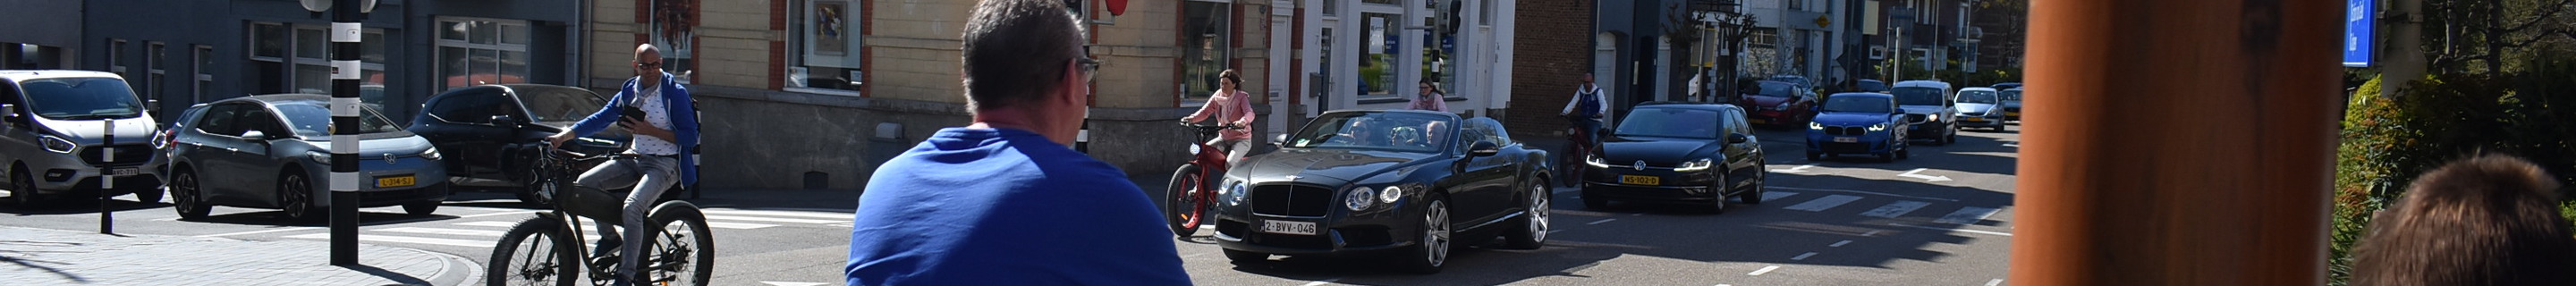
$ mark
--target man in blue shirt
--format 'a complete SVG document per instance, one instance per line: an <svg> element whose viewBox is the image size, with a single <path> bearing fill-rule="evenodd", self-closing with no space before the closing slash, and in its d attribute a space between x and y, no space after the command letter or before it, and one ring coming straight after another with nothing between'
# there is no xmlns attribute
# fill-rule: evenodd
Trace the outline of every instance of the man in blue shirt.
<svg viewBox="0 0 2576 286"><path fill-rule="evenodd" d="M1087 81L1097 63L1082 55L1082 29L1059 0L987 0L978 4L964 29L962 56L966 94L974 123L966 127L943 129L913 148L879 166L859 200L845 272L847 285L1185 285L1191 283L1152 201L1118 169L1067 148L1079 128L1089 95Z"/></svg>

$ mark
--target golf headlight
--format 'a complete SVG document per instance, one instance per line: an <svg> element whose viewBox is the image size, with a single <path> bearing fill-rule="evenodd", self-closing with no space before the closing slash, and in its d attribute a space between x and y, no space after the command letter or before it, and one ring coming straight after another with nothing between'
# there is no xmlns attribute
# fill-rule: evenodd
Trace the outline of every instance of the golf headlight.
<svg viewBox="0 0 2576 286"><path fill-rule="evenodd" d="M1873 124L1868 126L1866 130L1874 132L1879 131L1886 131L1886 124Z"/></svg>
<svg viewBox="0 0 2576 286"><path fill-rule="evenodd" d="M429 160L442 160L442 156L436 148L429 148L417 155L423 158Z"/></svg>
<svg viewBox="0 0 2576 286"><path fill-rule="evenodd" d="M1402 194L1400 188L1395 186L1388 186L1378 193L1378 198L1381 203L1388 203L1390 204L1401 198Z"/></svg>
<svg viewBox="0 0 2576 286"><path fill-rule="evenodd" d="M1352 211L1358 211L1365 210L1374 204L1373 190L1368 187L1359 187L1350 191L1345 197L1346 208Z"/></svg>
<svg viewBox="0 0 2576 286"><path fill-rule="evenodd" d="M332 161L332 154L320 152L307 152L308 159L321 164L330 164Z"/></svg>
<svg viewBox="0 0 2576 286"><path fill-rule="evenodd" d="M1706 170L1713 166L1713 160L1709 159L1702 159L1694 161L1686 162L1675 169L1675 171L1684 172L1692 172Z"/></svg>
<svg viewBox="0 0 2576 286"><path fill-rule="evenodd" d="M1823 130L1824 126L1818 123L1814 122L1809 122L1808 127L1809 129L1814 130Z"/></svg>
<svg viewBox="0 0 2576 286"><path fill-rule="evenodd" d="M1587 157L1586 163L1592 167L1599 168L1607 168L1609 167L1601 158L1588 156Z"/></svg>
<svg viewBox="0 0 2576 286"><path fill-rule="evenodd" d="M40 140L44 148L48 151L67 154L72 153L77 145L65 139L52 135L48 134L40 136Z"/></svg>

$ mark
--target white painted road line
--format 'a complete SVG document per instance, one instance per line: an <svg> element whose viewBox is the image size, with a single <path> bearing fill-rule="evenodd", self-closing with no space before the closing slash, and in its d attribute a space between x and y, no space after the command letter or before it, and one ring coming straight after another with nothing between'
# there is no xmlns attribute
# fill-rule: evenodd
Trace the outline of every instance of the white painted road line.
<svg viewBox="0 0 2576 286"><path fill-rule="evenodd" d="M1872 237L1876 234L1880 233L1882 231L1878 230L1872 230L1862 234L1861 236L1868 237Z"/></svg>
<svg viewBox="0 0 2576 286"><path fill-rule="evenodd" d="M1927 197L1911 196L1886 193L1865 191L1837 189L1807 188L1773 186L1766 186L1765 189L1774 189L1797 190L1808 191L1831 192L1851 193L1883 196L1925 200L1956 202L1958 200L1952 199Z"/></svg>
<svg viewBox="0 0 2576 286"><path fill-rule="evenodd" d="M1836 243L1829 245L1829 247L1839 247L1847 244L1853 242L1850 240L1843 240Z"/></svg>
<svg viewBox="0 0 2576 286"><path fill-rule="evenodd" d="M1895 218L1928 205L1930 203L1915 201L1897 201L1863 213L1861 214L1865 216L1887 218Z"/></svg>
<svg viewBox="0 0 2576 286"><path fill-rule="evenodd" d="M1775 265L1773 266L1768 266L1755 271L1751 272L1746 275L1750 276L1758 276L1780 268L1780 267Z"/></svg>
<svg viewBox="0 0 2576 286"><path fill-rule="evenodd" d="M2004 279L1993 279L1987 283L1983 285L1987 286L1993 286L2000 285L2003 280Z"/></svg>
<svg viewBox="0 0 2576 286"><path fill-rule="evenodd" d="M473 222L467 222L455 223L452 225L469 226L492 227L501 227L505 228L514 226L519 222L505 221L475 221Z"/></svg>
<svg viewBox="0 0 2576 286"><path fill-rule="evenodd" d="M1919 168L1897 175L1903 177L1922 179L1931 182L1951 181L1951 179L1945 176L1935 176L1916 174L1927 169L1923 168Z"/></svg>
<svg viewBox="0 0 2576 286"><path fill-rule="evenodd" d="M2002 236L2009 237L2014 235L2010 233L1989 231L1952 228L1942 228L1918 226L1895 223L1890 223L1886 225L1901 227L1914 228L1932 230L1951 231Z"/></svg>
<svg viewBox="0 0 2576 286"><path fill-rule="evenodd" d="M730 220L753 221L799 223L825 224L844 223L851 222L848 220L831 220L809 219L778 218L766 217L737 216L715 215L706 215L705 218L711 220Z"/></svg>
<svg viewBox="0 0 2576 286"><path fill-rule="evenodd" d="M1797 260L1801 261L1812 256L1818 254L1815 252L1806 252L1806 253L1790 258L1793 260Z"/></svg>
<svg viewBox="0 0 2576 286"><path fill-rule="evenodd" d="M391 228L371 230L372 232L385 233L383 232L402 233L434 234L443 235L474 236L495 237L499 237L503 235L503 231L472 229L425 228L417 227L399 227L397 228Z"/></svg>
<svg viewBox="0 0 2576 286"><path fill-rule="evenodd" d="M1588 225L1596 225L1612 221L1614 221L1617 219L1603 219L1601 220L1596 221L1588 223L1586 224Z"/></svg>
<svg viewBox="0 0 2576 286"><path fill-rule="evenodd" d="M1781 198L1792 196L1799 194L1798 192L1767 191L1763 192L1763 200L1768 201L1775 201Z"/></svg>
<svg viewBox="0 0 2576 286"><path fill-rule="evenodd" d="M296 227L292 228L287 228L264 230L216 234L202 235L196 237L217 237L239 235L263 233L282 232L305 230L322 229L318 227Z"/></svg>
<svg viewBox="0 0 2576 286"><path fill-rule="evenodd" d="M1809 168L1815 167L1815 164L1808 164L1804 165L1787 169L1770 169L1771 172L1786 173L1796 173L1805 172Z"/></svg>
<svg viewBox="0 0 2576 286"><path fill-rule="evenodd" d="M469 247L483 247L487 248L497 244L497 240L470 240L412 237L402 236L377 235L359 235L358 240L365 241L443 245ZM328 232L289 236L283 237L293 239L330 240Z"/></svg>
<svg viewBox="0 0 2576 286"><path fill-rule="evenodd" d="M1828 196L1785 208L1785 209L1818 212L1845 204L1862 198L1863 197L1844 195L1832 195Z"/></svg>
<svg viewBox="0 0 2576 286"><path fill-rule="evenodd" d="M1987 217L2000 210L1996 208L1970 207L1965 207L1932 221L1936 223L1951 224L1972 224L1983 221Z"/></svg>

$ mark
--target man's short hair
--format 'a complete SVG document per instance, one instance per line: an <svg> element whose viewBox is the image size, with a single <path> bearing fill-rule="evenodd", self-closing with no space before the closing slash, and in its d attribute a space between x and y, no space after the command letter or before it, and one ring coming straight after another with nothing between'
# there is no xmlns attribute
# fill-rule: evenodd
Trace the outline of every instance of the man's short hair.
<svg viewBox="0 0 2576 286"><path fill-rule="evenodd" d="M979 110L1037 101L1049 92L1060 90L1068 61L1080 56L1078 49L1083 43L1083 29L1060 0L983 0L976 6L961 35L963 83L970 110Z"/></svg>
<svg viewBox="0 0 2576 286"><path fill-rule="evenodd" d="M2402 199L2374 219L2365 238L2354 248L2354 285L2568 285L2576 281L2576 240L2571 234L2568 223L2558 212L2558 183L2540 167L2522 159L2507 156L2487 155L2451 163L2417 178Z"/></svg>

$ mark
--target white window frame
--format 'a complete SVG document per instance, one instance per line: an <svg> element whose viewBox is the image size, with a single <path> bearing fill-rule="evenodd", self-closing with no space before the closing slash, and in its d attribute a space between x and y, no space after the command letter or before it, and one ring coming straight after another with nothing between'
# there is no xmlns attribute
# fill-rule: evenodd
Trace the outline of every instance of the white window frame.
<svg viewBox="0 0 2576 286"><path fill-rule="evenodd" d="M166 78L167 63L165 54L166 50L166 44L158 41L147 41L147 53L144 57L146 74L144 80L146 88L144 93L145 99L160 99L162 92L163 82Z"/></svg>
<svg viewBox="0 0 2576 286"><path fill-rule="evenodd" d="M307 66L321 67L326 71L331 68L329 29L328 25L288 25L287 36L290 40L286 42L284 59L280 59L287 64L281 69L285 72L286 86L289 93L304 92L300 87L310 83L298 82L297 73L300 68ZM325 46L320 55L303 55L295 47L309 40L321 42ZM369 71L384 73L387 67L381 62L362 62L360 74L364 74ZM299 37L298 31L323 31L322 36L317 39L304 39ZM362 28L362 34L374 34L381 38L388 34L381 28ZM332 92L327 73L321 83L320 94L326 94Z"/></svg>
<svg viewBox="0 0 2576 286"><path fill-rule="evenodd" d="M506 30L516 27L523 30L522 33L533 33L533 27L526 20L466 17L443 16L433 20L433 29L444 29L452 23L471 22L492 22L499 26L494 29L495 33L493 43L487 44L470 42L472 37L470 30L464 39L445 39L442 33L433 36L432 57L436 61L444 61L447 48L465 48L469 57L475 50L492 50L496 56L502 52L516 51L532 58L537 55L530 53L529 43L509 43ZM434 63L433 85L442 91L452 88L447 86L446 79L449 73L445 68L445 63ZM533 76L534 66L530 66L520 72L520 76ZM467 67L469 79L471 68ZM536 39L530 38L530 43ZM474 86L470 82L467 86Z"/></svg>
<svg viewBox="0 0 2576 286"><path fill-rule="evenodd" d="M120 76L125 76L128 69L121 56L126 45L127 41L123 39L118 39L110 38L108 49L106 56L109 66L109 71Z"/></svg>
<svg viewBox="0 0 2576 286"><path fill-rule="evenodd" d="M194 45L193 52L192 75L192 87L191 102L203 102L208 89L214 80L213 76L209 71L213 55L213 47L209 45Z"/></svg>
<svg viewBox="0 0 2576 286"><path fill-rule="evenodd" d="M853 86L849 89L840 89L809 87L810 83L801 84L812 69L806 62L814 60L806 55L812 48L813 42L807 38L813 28L805 25L815 15L817 0L795 0L790 5L798 8L792 18L788 47L792 50L785 52L789 62L784 65L786 78L781 90L794 92L861 97L866 96L859 90L862 86ZM847 37L855 41L846 45L844 55L838 57L856 58L863 63L869 60L861 57L866 37L859 32L865 30L864 22L860 16L867 12L858 0L845 0L843 22L846 28ZM867 81L863 77L866 70L858 67L865 64L856 64L849 67L834 67L848 69L854 72L849 80L863 84ZM1094 17L1109 17L1104 13L1099 13Z"/></svg>

